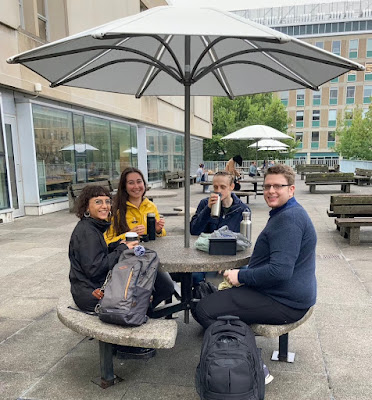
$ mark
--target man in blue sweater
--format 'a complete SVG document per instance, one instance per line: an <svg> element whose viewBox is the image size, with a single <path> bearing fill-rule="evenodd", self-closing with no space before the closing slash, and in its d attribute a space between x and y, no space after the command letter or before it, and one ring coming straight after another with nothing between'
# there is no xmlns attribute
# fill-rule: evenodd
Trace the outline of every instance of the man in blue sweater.
<svg viewBox="0 0 372 400"><path fill-rule="evenodd" d="M234 286L230 289L220 291L204 298L199 302L196 308L196 318L205 329L216 320L218 316L227 315L235 315L248 324L258 323L269 324L283 324L295 322L303 317L311 306L316 303L316 288L315 265L316 231L308 215L301 205L294 198L295 185L295 174L289 166L278 164L267 170L264 181L264 197L266 202L271 209L270 216L266 226L257 239L249 265L245 268L224 271L224 277Z"/></svg>

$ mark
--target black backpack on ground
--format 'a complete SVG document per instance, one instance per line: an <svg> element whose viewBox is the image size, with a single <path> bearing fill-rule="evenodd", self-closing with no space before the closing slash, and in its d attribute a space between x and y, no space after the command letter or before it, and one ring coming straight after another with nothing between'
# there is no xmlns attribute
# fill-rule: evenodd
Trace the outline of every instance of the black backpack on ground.
<svg viewBox="0 0 372 400"><path fill-rule="evenodd" d="M146 314L150 303L150 298L152 294L159 264L159 259L156 252L145 248L145 254L138 256L134 255L134 250L128 249L122 252L117 263L109 273L104 286L104 295L97 305L96 310L99 317L103 322L127 326L139 326L146 322L148 318Z"/></svg>
<svg viewBox="0 0 372 400"><path fill-rule="evenodd" d="M225 316L220 318L207 329L204 336L199 364L196 371L196 388L199 395L202 400L263 400L265 393L265 379L263 369L263 363L260 355L260 351L256 345L254 333L248 325L233 316Z"/></svg>

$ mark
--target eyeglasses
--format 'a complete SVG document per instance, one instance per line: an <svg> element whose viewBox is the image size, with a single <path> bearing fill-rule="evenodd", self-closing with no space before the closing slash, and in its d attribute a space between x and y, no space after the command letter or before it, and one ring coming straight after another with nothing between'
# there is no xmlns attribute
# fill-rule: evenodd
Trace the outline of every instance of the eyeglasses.
<svg viewBox="0 0 372 400"><path fill-rule="evenodd" d="M112 204L112 200L111 199L107 199L103 201L104 200L99 199L95 199L97 200L94 200L94 203L97 205L103 205L104 202L106 205L110 205Z"/></svg>
<svg viewBox="0 0 372 400"><path fill-rule="evenodd" d="M293 185L285 184L277 184L269 185L271 184L267 184L263 185L263 187L264 191L268 191L272 188L277 191L283 189L281 188L291 186Z"/></svg>

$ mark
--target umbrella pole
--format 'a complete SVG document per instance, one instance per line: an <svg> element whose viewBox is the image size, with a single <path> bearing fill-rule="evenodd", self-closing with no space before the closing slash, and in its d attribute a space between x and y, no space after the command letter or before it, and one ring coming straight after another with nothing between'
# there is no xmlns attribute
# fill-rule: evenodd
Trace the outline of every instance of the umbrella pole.
<svg viewBox="0 0 372 400"><path fill-rule="evenodd" d="M258 170L258 141L256 144L256 170L255 175L257 178Z"/></svg>
<svg viewBox="0 0 372 400"><path fill-rule="evenodd" d="M185 39L185 96L184 100L185 102L185 134L184 138L185 148L185 158L184 162L185 168L185 179L184 204L185 208L184 217L184 247L189 249L190 245L190 157L191 153L190 148L190 81L190 36L186 36Z"/></svg>

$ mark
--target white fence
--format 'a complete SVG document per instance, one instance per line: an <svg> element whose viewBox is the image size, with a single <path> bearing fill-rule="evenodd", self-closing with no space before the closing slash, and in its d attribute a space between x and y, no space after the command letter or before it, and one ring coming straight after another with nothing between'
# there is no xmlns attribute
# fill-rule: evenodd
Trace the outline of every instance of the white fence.
<svg viewBox="0 0 372 400"><path fill-rule="evenodd" d="M321 164L331 166L337 165L340 161L338 157L332 157L328 158L321 157L317 158L311 158L311 164ZM227 161L205 161L204 164L206 170L211 170L215 172L224 170L226 165ZM299 164L306 164L306 157L302 158L290 159L280 160L276 160L273 162L277 163L286 164L292 167L294 167ZM248 169L252 161L256 161L257 160L244 160L241 168ZM257 161L258 167L262 167L264 161L263 159ZM366 167L358 167L361 168L368 168Z"/></svg>

